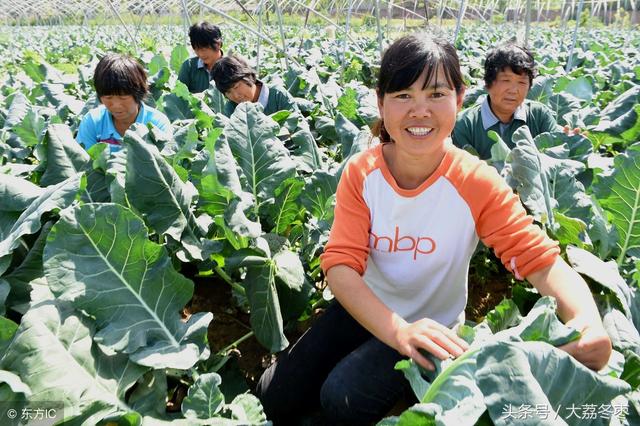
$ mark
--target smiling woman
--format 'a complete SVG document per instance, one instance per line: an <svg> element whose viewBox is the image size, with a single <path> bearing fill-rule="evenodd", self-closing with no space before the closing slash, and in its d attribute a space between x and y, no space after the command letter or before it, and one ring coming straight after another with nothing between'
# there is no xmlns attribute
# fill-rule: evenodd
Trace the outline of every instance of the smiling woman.
<svg viewBox="0 0 640 426"><path fill-rule="evenodd" d="M89 111L83 118L80 124L76 138L86 149L100 142L108 144L113 152L119 150L123 136L133 123L145 124L150 123L166 133L172 133L171 125L167 117L159 111L144 104L143 100L148 92L146 73L140 64L130 57L112 53L105 56L100 60L94 73L94 85L98 97L102 105Z"/></svg>
<svg viewBox="0 0 640 426"><path fill-rule="evenodd" d="M344 168L337 188L334 218L329 240L321 257L321 266L336 300L316 323L263 374L256 390L270 419L294 424L294 417L320 403L329 424L370 424L380 419L406 393L408 383L394 365L407 356L425 368L434 369L434 357L442 360L463 355L469 346L455 331L465 320L469 263L479 240L493 249L505 267L519 279L526 277L542 294L557 297L559 316L583 329L583 337L563 349L591 368L602 368L612 349L587 285L558 255L558 246L528 217L518 198L494 168L451 144L450 135L465 91L456 49L446 41L421 34L401 37L388 48L382 57L377 93L381 119L375 130L383 143L352 157Z"/></svg>

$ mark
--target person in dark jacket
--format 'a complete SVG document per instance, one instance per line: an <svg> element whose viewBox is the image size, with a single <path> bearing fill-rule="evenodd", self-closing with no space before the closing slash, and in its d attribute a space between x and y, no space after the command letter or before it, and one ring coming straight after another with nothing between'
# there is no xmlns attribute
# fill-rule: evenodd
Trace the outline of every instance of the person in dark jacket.
<svg viewBox="0 0 640 426"><path fill-rule="evenodd" d="M178 80L185 84L191 93L197 93L202 92L209 88L212 77L211 71L216 62L223 56L222 45L222 35L219 27L204 21L190 26L189 33L190 42L196 56L185 61L182 65L179 72Z"/></svg>

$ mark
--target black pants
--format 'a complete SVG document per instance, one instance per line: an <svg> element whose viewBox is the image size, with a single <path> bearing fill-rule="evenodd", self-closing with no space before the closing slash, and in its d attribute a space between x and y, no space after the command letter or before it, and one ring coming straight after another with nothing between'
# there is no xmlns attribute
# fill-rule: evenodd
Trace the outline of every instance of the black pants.
<svg viewBox="0 0 640 426"><path fill-rule="evenodd" d="M256 392L262 403L268 418L276 425L300 424L300 416L321 407L327 423L332 425L343 424L353 425L370 424L379 420L394 406L403 395L411 395L410 388L401 371L394 370L394 365L403 358L398 352L375 338L346 312L339 303L334 302L316 322L296 343L281 354L276 362L264 372L259 381Z"/></svg>

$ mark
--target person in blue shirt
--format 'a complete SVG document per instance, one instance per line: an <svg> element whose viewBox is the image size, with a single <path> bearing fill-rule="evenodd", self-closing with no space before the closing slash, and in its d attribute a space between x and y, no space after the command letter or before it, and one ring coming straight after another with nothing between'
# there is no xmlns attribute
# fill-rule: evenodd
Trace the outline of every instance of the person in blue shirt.
<svg viewBox="0 0 640 426"><path fill-rule="evenodd" d="M148 93L147 75L142 66L131 57L119 54L111 53L104 56L99 62L94 73L94 86L101 105L89 111L83 118L80 124L76 138L86 149L100 142L109 144L112 152L120 150L122 139L128 128L134 123L146 124L151 123L162 131L168 134L172 134L172 128L169 120L163 113L143 103L143 99Z"/></svg>

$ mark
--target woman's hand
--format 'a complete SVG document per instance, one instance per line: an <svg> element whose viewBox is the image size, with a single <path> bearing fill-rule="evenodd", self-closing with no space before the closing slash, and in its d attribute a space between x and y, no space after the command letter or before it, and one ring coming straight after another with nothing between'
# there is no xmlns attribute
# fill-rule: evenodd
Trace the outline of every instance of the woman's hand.
<svg viewBox="0 0 640 426"><path fill-rule="evenodd" d="M579 318L568 321L566 325L571 326L581 332L581 336L579 339L562 346L560 348L571 355L577 360L589 368L597 371L601 369L608 363L612 350L612 346L611 341L607 333L602 324L589 324Z"/></svg>
<svg viewBox="0 0 640 426"><path fill-rule="evenodd" d="M420 353L419 349L425 350L441 360L462 355L470 346L452 330L433 320L425 318L415 322L402 324L397 328L396 335L396 349L403 355L408 356L424 368L428 370L434 370L435 367L433 363Z"/></svg>

